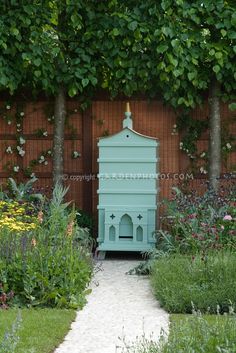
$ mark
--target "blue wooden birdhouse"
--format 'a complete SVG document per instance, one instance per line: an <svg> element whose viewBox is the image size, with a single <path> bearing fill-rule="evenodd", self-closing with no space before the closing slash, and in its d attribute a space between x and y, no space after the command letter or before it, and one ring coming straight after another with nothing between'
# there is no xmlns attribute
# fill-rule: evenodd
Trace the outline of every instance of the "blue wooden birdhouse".
<svg viewBox="0 0 236 353"><path fill-rule="evenodd" d="M140 252L149 250L155 246L155 239L153 233L156 228L157 211L158 177L158 148L159 144L157 139L143 135L133 130L129 103L127 103L123 128L120 132L111 136L100 138L98 143L99 153L98 164L99 162L99 185L98 192L99 198L98 211L99 215L98 226L98 251L105 255L105 251L136 251Z"/></svg>

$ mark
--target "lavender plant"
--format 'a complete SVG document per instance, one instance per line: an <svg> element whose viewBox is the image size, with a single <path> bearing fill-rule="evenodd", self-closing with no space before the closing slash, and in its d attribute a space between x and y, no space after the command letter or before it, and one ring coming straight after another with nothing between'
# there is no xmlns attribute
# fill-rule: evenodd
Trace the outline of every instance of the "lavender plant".
<svg viewBox="0 0 236 353"><path fill-rule="evenodd" d="M19 339L18 333L20 328L21 322L22 321L20 311L15 321L12 326L11 330L7 331L4 336L2 341L0 341L0 353L13 353L17 352L16 349Z"/></svg>

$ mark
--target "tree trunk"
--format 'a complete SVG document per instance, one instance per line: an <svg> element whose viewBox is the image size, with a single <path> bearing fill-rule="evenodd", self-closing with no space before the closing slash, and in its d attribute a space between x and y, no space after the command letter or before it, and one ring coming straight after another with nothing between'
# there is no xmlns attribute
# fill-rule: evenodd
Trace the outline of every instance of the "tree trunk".
<svg viewBox="0 0 236 353"><path fill-rule="evenodd" d="M210 130L209 153L209 185L212 190L217 191L219 187L219 182L221 170L221 133L220 104L220 100L219 96L220 92L220 85L218 81L214 78L211 83L210 88L208 103L209 103L210 121Z"/></svg>
<svg viewBox="0 0 236 353"><path fill-rule="evenodd" d="M55 96L54 111L55 123L54 127L53 150L53 184L54 188L57 183L63 185L63 179L64 145L64 133L66 113L66 98L65 91L63 86L61 86L56 97Z"/></svg>

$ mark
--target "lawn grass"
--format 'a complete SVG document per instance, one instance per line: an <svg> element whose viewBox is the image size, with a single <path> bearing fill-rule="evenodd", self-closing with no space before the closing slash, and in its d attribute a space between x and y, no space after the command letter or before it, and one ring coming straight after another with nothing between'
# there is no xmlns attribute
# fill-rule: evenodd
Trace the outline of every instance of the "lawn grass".
<svg viewBox="0 0 236 353"><path fill-rule="evenodd" d="M22 319L19 330L19 342L17 346L16 353L25 353L31 350L35 353L51 353L62 342L70 327L71 322L75 319L76 314L74 310L58 309L21 309L20 314ZM18 315L19 311L16 309L10 309L8 310L0 310L0 342L2 341L5 332L10 330Z"/></svg>

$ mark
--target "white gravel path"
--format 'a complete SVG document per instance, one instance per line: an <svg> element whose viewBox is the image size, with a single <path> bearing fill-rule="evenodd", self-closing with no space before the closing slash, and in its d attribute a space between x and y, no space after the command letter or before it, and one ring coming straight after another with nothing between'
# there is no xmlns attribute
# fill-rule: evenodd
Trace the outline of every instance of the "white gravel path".
<svg viewBox="0 0 236 353"><path fill-rule="evenodd" d="M65 338L64 342L56 349L55 353L121 353L123 345L122 341L125 340L126 344L134 342L136 338L145 335L145 338L158 339L162 327L166 331L168 331L168 314L163 310L159 306L152 294L148 278L143 276L129 275L125 273L138 264L139 262L131 260L106 260L97 265L97 270L91 284L92 292L88 297L88 302L82 311L78 311L76 319L72 324L71 329Z"/></svg>

